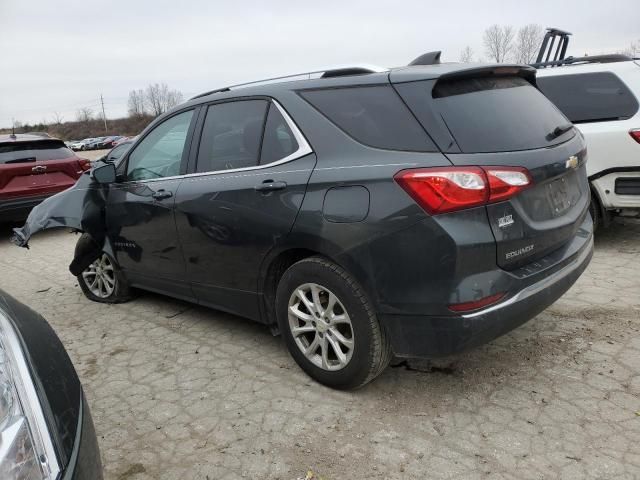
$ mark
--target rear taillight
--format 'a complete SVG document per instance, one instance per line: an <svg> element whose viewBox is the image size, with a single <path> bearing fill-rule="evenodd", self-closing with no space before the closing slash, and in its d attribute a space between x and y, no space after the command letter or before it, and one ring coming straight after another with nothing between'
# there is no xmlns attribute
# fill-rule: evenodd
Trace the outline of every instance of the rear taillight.
<svg viewBox="0 0 640 480"><path fill-rule="evenodd" d="M90 170L92 168L90 160L82 158L81 157L78 161L79 164L81 169L84 171Z"/></svg>
<svg viewBox="0 0 640 480"><path fill-rule="evenodd" d="M630 136L637 142L640 143L640 129L634 129L629 131Z"/></svg>
<svg viewBox="0 0 640 480"><path fill-rule="evenodd" d="M425 210L432 215L465 209L505 200L511 198L524 189L531 185L532 181L527 169L518 167L450 167L404 170L395 175L396 182Z"/></svg>
<svg viewBox="0 0 640 480"><path fill-rule="evenodd" d="M483 167L488 179L490 191L489 196L489 203L505 200L514 196L532 183L531 177L526 169L518 167Z"/></svg>

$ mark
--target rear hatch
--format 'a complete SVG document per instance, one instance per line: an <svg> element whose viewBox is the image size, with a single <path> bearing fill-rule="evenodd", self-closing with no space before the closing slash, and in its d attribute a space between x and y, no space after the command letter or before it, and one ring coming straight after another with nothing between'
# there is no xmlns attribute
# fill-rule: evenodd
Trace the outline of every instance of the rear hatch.
<svg viewBox="0 0 640 480"><path fill-rule="evenodd" d="M583 138L562 113L535 88L533 72L525 67L491 67L443 75L437 79L398 84L395 87L454 166L478 166L525 167L531 176L531 184L512 198L485 206L487 214L496 242L498 265L505 269L514 269L538 260L571 241L586 216L590 197L586 173L586 152Z"/></svg>
<svg viewBox="0 0 640 480"><path fill-rule="evenodd" d="M82 172L90 168L90 162L79 158L59 140L51 139L12 141L0 143L0 199L45 195L56 193L73 185Z"/></svg>

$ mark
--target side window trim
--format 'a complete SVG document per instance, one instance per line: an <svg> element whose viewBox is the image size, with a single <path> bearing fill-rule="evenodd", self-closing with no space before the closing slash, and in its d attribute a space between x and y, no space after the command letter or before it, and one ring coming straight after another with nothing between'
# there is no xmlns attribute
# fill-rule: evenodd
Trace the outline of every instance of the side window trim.
<svg viewBox="0 0 640 480"><path fill-rule="evenodd" d="M269 102L269 107L265 116L265 125L269 109L275 106L282 115L298 143L298 149L287 156L281 159L265 164L259 164L255 166L205 172L196 172L197 154L202 136L204 123L207 108L211 105L215 105L223 103L256 99L256 97L240 97L217 102L212 102L208 104L202 105L201 113L198 119L198 128L191 145L191 154L189 160L189 168L184 177L193 177L241 172L264 169L289 162L313 153L313 150L303 134L291 117L278 101L270 97L262 97ZM264 126L262 134L264 135Z"/></svg>
<svg viewBox="0 0 640 480"><path fill-rule="evenodd" d="M123 180L117 184L146 183L182 178L187 172L188 162L193 146L194 133L196 124L198 124L201 118L201 105L183 109L175 112L171 115L163 119L147 131L142 137L142 134L128 150L124 157L118 166L118 175L126 175L130 156L144 139L159 126L165 122L176 116L189 111L193 111L193 113L186 137L180 165L180 175L149 179L139 180Z"/></svg>

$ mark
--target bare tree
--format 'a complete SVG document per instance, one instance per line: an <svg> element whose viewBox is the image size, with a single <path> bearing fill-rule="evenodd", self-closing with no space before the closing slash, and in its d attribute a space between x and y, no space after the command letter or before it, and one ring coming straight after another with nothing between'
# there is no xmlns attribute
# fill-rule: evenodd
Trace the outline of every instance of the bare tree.
<svg viewBox="0 0 640 480"><path fill-rule="evenodd" d="M55 111L53 114L54 124L59 125L61 125L64 119L64 118L59 112Z"/></svg>
<svg viewBox="0 0 640 480"><path fill-rule="evenodd" d="M460 62L464 63L468 63L473 62L473 57L474 53L472 48L470 46L466 46L462 51L460 54Z"/></svg>
<svg viewBox="0 0 640 480"><path fill-rule="evenodd" d="M525 64L534 62L543 40L544 32L542 26L535 24L529 24L522 27L518 30L514 51L514 59L517 63L521 63Z"/></svg>
<svg viewBox="0 0 640 480"><path fill-rule="evenodd" d="M183 101L183 96L181 92L177 90L170 90L168 93L166 104L167 110L171 109L179 104Z"/></svg>
<svg viewBox="0 0 640 480"><path fill-rule="evenodd" d="M145 95L143 89L138 89L136 90L132 90L129 92L128 105L128 112L129 116L134 117L142 117L145 113Z"/></svg>
<svg viewBox="0 0 640 480"><path fill-rule="evenodd" d="M513 26L502 26L495 24L485 30L483 40L486 52L490 59L498 63L504 63L509 57L513 49L514 31Z"/></svg>
<svg viewBox="0 0 640 480"><path fill-rule="evenodd" d="M78 109L76 115L77 121L86 123L93 119L93 111L91 108L87 107L83 107L83 108Z"/></svg>
<svg viewBox="0 0 640 480"><path fill-rule="evenodd" d="M148 86L145 90L144 102L147 109L152 115L157 116L174 107L182 101L182 93L176 90L170 90L165 83L160 84L156 83Z"/></svg>
<svg viewBox="0 0 640 480"><path fill-rule="evenodd" d="M635 58L640 57L640 40L639 38L638 42L631 42L629 46L625 49L619 52L620 53L627 55L633 58Z"/></svg>

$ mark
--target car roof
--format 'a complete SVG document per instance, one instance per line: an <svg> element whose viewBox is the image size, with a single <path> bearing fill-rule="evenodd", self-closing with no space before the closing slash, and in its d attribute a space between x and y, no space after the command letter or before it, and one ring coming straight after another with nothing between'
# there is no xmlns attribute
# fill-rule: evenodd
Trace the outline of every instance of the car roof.
<svg viewBox="0 0 640 480"><path fill-rule="evenodd" d="M528 65L514 64L474 63L440 63L442 64L406 66L369 72L363 72L356 68L345 68L334 70L328 70L324 73L331 73L329 77L299 78L306 75L317 74L322 71L317 71L263 80L225 87L203 93L178 106L175 110L216 100L238 97L259 96L267 96L285 90L303 90L308 89L370 85L392 82L397 83L434 79L445 77L471 75L480 72L492 72L498 70L507 71L512 70L512 74L525 76L533 78L536 70ZM333 74L342 70L345 74Z"/></svg>

